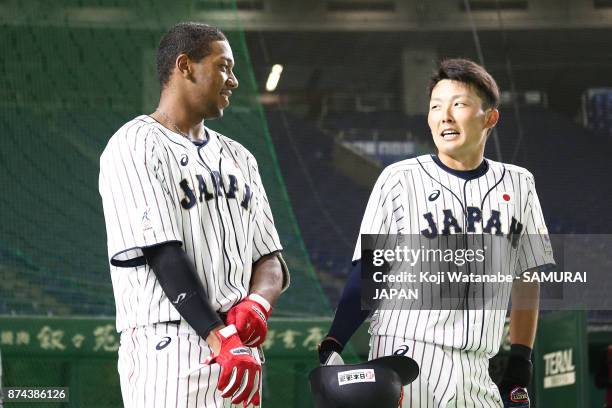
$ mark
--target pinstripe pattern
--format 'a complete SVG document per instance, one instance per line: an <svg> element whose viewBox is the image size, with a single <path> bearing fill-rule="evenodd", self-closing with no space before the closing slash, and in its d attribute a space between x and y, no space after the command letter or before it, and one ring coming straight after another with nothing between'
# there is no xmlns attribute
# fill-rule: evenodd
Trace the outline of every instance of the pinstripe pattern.
<svg viewBox="0 0 612 408"><path fill-rule="evenodd" d="M173 407L196 408L242 407L242 404L234 405L222 398L216 388L220 370L219 365L205 366L200 363L212 352L205 341L198 336L193 334L191 328L185 324L160 323L149 326L124 330L121 335L121 346L119 350L118 370L120 374L123 401L126 408L168 408Z"/></svg>
<svg viewBox="0 0 612 408"><path fill-rule="evenodd" d="M402 408L502 408L502 403L498 389L489 377L488 368L488 358L481 353L471 352L462 352L453 348L390 336L375 336L371 337L369 360L392 354L397 351L408 349L405 355L419 362L427 362L420 365L420 373L416 380L404 388L405 395Z"/></svg>
<svg viewBox="0 0 612 408"><path fill-rule="evenodd" d="M102 197L106 222L111 274L116 302L118 331L167 321L180 320L180 316L166 297L150 269L144 262L141 247L172 241L179 241L194 264L213 306L222 313L245 297L249 287L252 263L262 256L282 249L274 224L268 200L262 185L255 158L240 144L210 130L208 144L197 146L181 136L163 127L151 118L143 115L125 124L110 140L100 159L100 193ZM144 212L149 220L143 221Z"/></svg>
<svg viewBox="0 0 612 408"><path fill-rule="evenodd" d="M531 174L522 168L488 160L489 170L480 177L466 181L449 173L440 167L427 155L394 164L383 171L372 192L360 230L361 234L413 234L412 240L422 231L431 228L423 214L430 213L439 230L443 229L444 211L451 211L463 233L468 229L466 212L469 206L480 208L482 221L474 223L474 239L482 234L493 211L500 211L501 232L507 234L512 217L524 224L521 244L515 249L494 244L487 252L485 262L471 265L475 273L483 274L483 268L509 274L518 273L533 267L554 262L551 255L542 248L540 234L545 225ZM470 293L471 310L380 310L374 313L370 330L372 334L413 338L417 340L467 350L484 352L491 356L496 354L501 338L511 285L481 285L482 293ZM485 294L493 297L493 305L483 309L482 299ZM360 259L361 246L358 238L353 260ZM507 193L512 197L509 203L500 203L501 193ZM433 189L441 192L435 201L427 200ZM492 228L491 233L496 234L496 229ZM453 285L452 290L457 290L457 285ZM457 232L451 227L451 234ZM463 294L453 293L457 297Z"/></svg>
<svg viewBox="0 0 612 408"><path fill-rule="evenodd" d="M180 328L167 322L182 320L180 315L165 295L153 272L145 262L140 248L171 241L181 242L186 253L192 261L213 307L220 312L225 312L248 295L252 264L263 256L282 249L255 159L242 145L207 128L208 141L202 145L196 145L182 136L165 128L149 116L142 115L125 124L109 141L100 159L99 187L104 207L111 275L116 305L116 325L122 339L119 355L119 368L123 397L127 407L221 407L223 403L216 390L218 365L204 368L186 378L180 376L181 369L199 364L209 354L209 348L184 321ZM155 345L165 336L171 336L173 346L155 353Z"/></svg>
<svg viewBox="0 0 612 408"><path fill-rule="evenodd" d="M480 240L493 235L507 236L514 220L514 228L521 224L523 229L517 247L500 244L506 239L486 240L489 244L484 262L470 264L467 270L481 275L486 271L499 271L505 275L519 274L526 270L545 264L554 263L551 252L546 249L546 227L532 176L528 171L519 167L487 160L487 168L470 179L461 178L442 167L429 156L421 156L393 164L383 171L372 191L361 225L360 234L404 234L407 245L417 248L426 241L418 238L433 232L451 248L455 245L477 248ZM372 336L371 357L388 355L403 344L410 344L411 355L423 370L418 380L410 387L406 407L444 407L449 406L499 407L499 396L488 375L488 359L496 354L502 339L504 323L511 291L512 284L488 283L462 287L456 285L438 288L449 291L452 297L461 298L472 307L443 310L427 310L413 309L396 301L395 307L382 307L372 314L370 329ZM361 241L358 237L353 260L361 259ZM431 270L431 264L424 263L414 266L420 270ZM459 233L468 235L456 235L465 242L456 242L452 236ZM442 234L446 227L451 235ZM474 222L470 223L470 212Z"/></svg>

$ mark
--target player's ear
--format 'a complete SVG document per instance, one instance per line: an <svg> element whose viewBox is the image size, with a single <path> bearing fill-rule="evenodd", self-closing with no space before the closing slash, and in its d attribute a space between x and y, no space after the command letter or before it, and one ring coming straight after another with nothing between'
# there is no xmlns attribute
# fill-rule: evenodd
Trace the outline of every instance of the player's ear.
<svg viewBox="0 0 612 408"><path fill-rule="evenodd" d="M188 78L190 77L192 72L191 69L191 62L189 58L186 53L181 53L176 59L175 63L175 67L182 77Z"/></svg>
<svg viewBox="0 0 612 408"><path fill-rule="evenodd" d="M488 129L492 129L497 123L499 119L499 111L495 108L490 108L485 115L485 128Z"/></svg>

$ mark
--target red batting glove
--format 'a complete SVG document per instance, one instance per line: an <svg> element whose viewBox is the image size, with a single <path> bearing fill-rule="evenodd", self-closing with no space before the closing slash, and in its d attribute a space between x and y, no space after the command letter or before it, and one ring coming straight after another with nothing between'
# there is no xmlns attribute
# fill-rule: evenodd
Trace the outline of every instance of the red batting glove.
<svg viewBox="0 0 612 408"><path fill-rule="evenodd" d="M235 325L229 325L213 333L219 338L221 346L218 355L212 355L205 360L204 364L211 364L218 363L221 367L221 371L217 387L223 398L231 398L233 404L243 403L245 407L251 403L259 406L259 389L261 382L261 365L253 356L250 349L244 346L237 333Z"/></svg>
<svg viewBox="0 0 612 408"><path fill-rule="evenodd" d="M257 347L264 343L267 332L267 320L272 310L270 303L264 298L257 294L250 294L249 296L229 310L226 320L227 324L231 324L235 325L240 338L246 346L253 347Z"/></svg>
<svg viewBox="0 0 612 408"><path fill-rule="evenodd" d="M250 401L254 406L259 406L260 404L261 393L262 385L262 376L260 376L259 379L259 386L256 392ZM244 405L245 408L247 407L249 403L245 402Z"/></svg>

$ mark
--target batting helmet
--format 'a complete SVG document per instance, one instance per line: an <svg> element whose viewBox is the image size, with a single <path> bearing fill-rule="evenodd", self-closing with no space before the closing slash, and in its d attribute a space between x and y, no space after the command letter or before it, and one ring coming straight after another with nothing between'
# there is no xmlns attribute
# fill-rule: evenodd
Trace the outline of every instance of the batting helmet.
<svg viewBox="0 0 612 408"><path fill-rule="evenodd" d="M392 355L383 357L360 364L321 366L312 370L309 376L311 391L314 397L316 408L397 408L402 394L402 387L413 381L418 376L419 370L417 363L407 356Z"/></svg>

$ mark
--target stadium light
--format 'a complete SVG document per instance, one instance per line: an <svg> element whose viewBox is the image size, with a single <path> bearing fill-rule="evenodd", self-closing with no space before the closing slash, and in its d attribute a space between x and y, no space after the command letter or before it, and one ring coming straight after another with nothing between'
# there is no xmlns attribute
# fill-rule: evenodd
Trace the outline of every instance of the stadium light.
<svg viewBox="0 0 612 408"><path fill-rule="evenodd" d="M273 65L267 80L266 85L266 91L271 92L275 90L277 86L280 79L280 76L283 70L283 66L279 64L274 64L276 65Z"/></svg>

